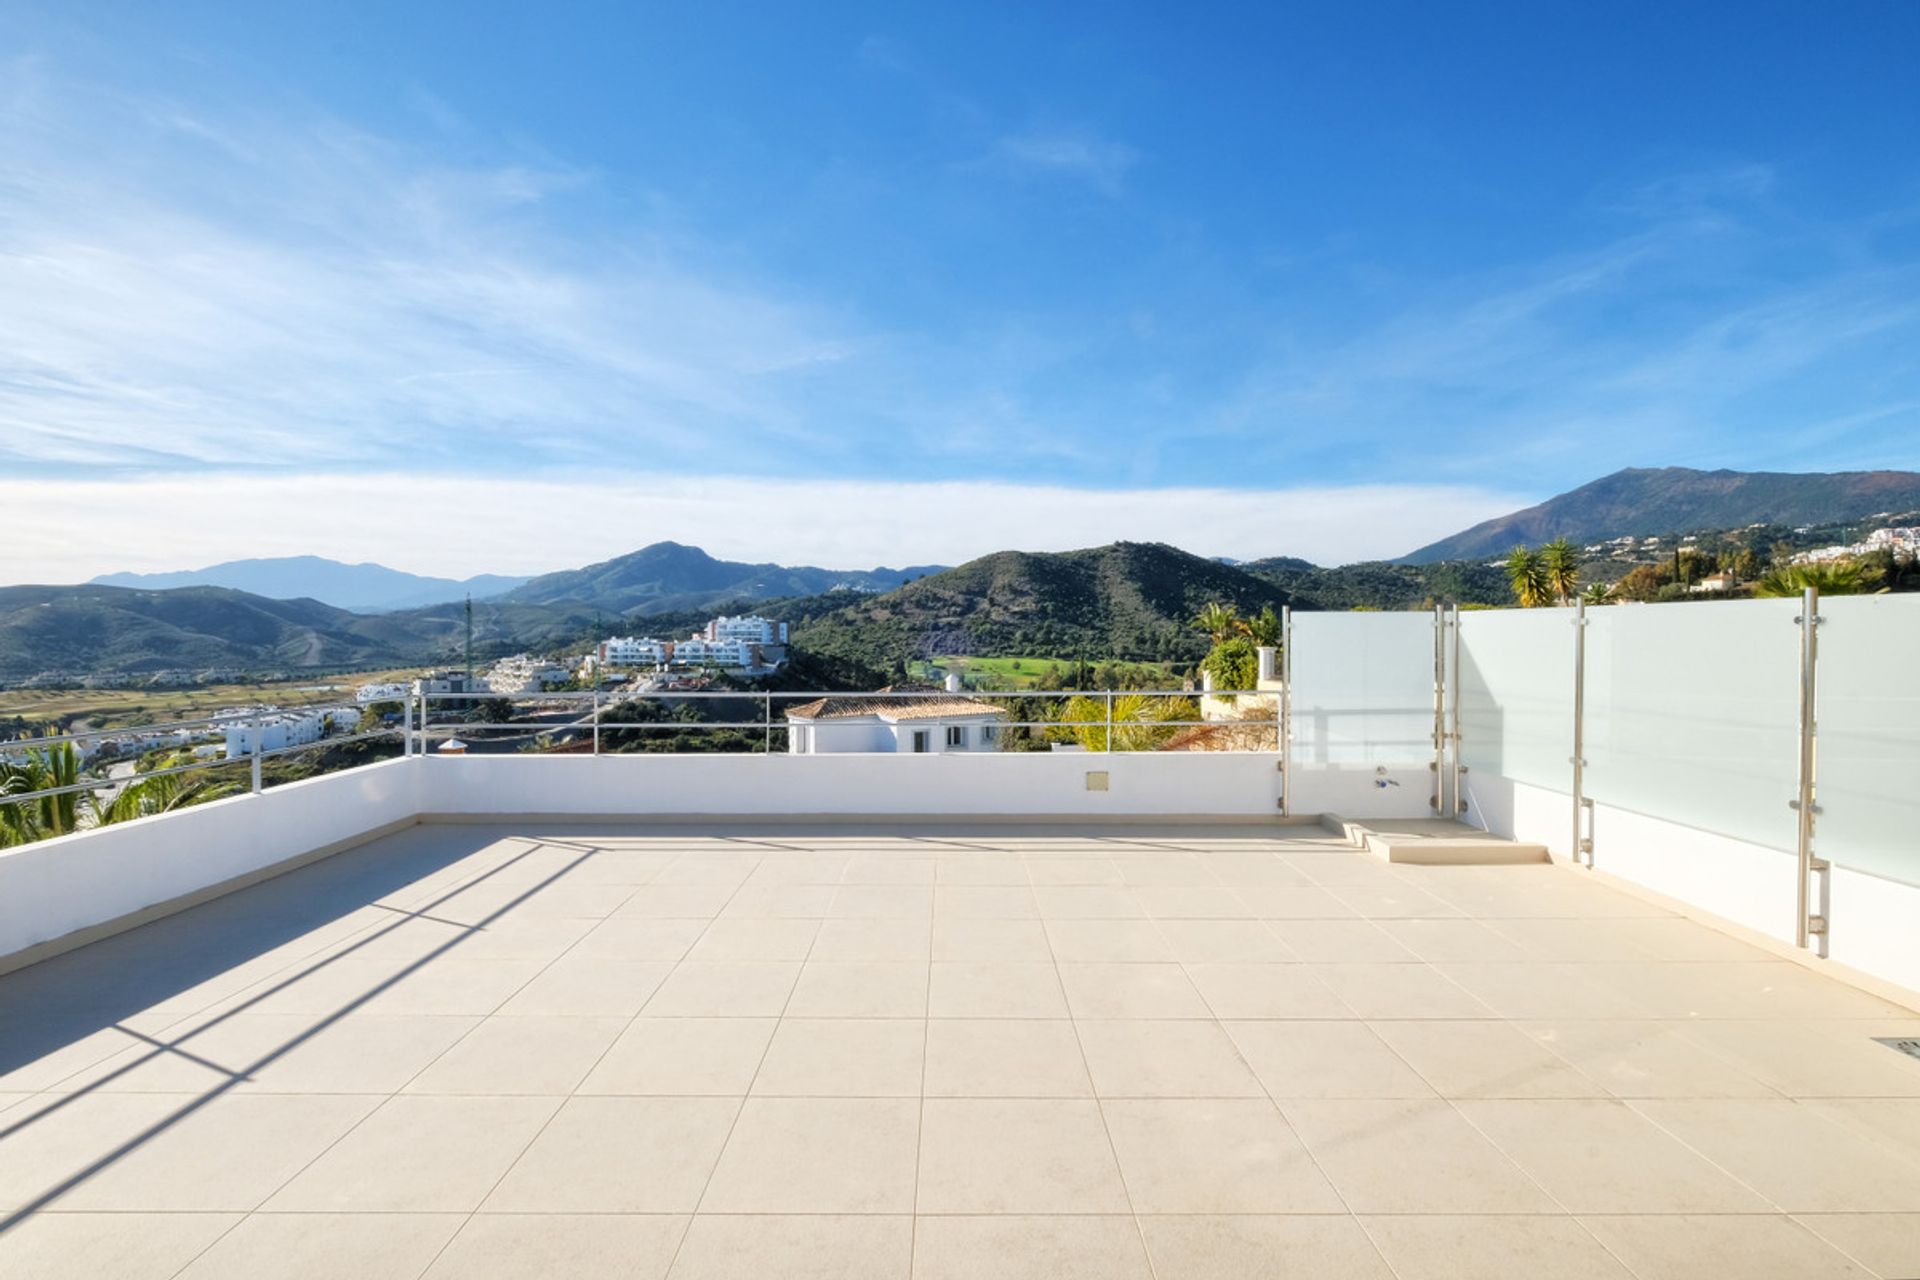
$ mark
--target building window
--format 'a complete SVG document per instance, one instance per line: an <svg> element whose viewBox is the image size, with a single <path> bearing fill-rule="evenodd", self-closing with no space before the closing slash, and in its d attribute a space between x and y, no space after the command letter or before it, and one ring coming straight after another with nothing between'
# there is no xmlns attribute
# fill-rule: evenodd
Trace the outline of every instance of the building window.
<svg viewBox="0 0 1920 1280"><path fill-rule="evenodd" d="M967 743L966 727L957 725L946 727L946 744L948 748L964 748Z"/></svg>
<svg viewBox="0 0 1920 1280"><path fill-rule="evenodd" d="M793 730L795 750L800 753L806 753L809 748L808 738L809 736L807 726L795 726Z"/></svg>
<svg viewBox="0 0 1920 1280"><path fill-rule="evenodd" d="M926 753L929 749L929 731L922 729L912 731L912 752L917 753Z"/></svg>
<svg viewBox="0 0 1920 1280"><path fill-rule="evenodd" d="M983 746L991 746L995 744L998 734L997 726L990 724L981 725L980 734L980 741Z"/></svg>

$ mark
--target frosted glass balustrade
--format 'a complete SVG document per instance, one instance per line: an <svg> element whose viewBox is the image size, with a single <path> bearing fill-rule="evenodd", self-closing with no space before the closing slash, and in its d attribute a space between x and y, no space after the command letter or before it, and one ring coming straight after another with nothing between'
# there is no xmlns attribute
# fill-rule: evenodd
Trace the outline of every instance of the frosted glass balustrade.
<svg viewBox="0 0 1920 1280"><path fill-rule="evenodd" d="M1293 614L1291 671L1294 760L1306 764L1401 764L1433 758L1434 627L1431 613L1304 613Z"/></svg>
<svg viewBox="0 0 1920 1280"><path fill-rule="evenodd" d="M1796 818L1788 803L1797 795L1800 642L1797 599L1604 607L1590 610L1586 644L1585 793L1599 802L1785 851L1796 848Z"/></svg>
<svg viewBox="0 0 1920 1280"><path fill-rule="evenodd" d="M1826 598L1820 602L1818 681L1816 854L1840 865L1920 886L1920 595Z"/></svg>
<svg viewBox="0 0 1920 1280"><path fill-rule="evenodd" d="M1460 758L1470 771L1564 792L1571 791L1575 610L1554 609L1461 612L1458 667Z"/></svg>

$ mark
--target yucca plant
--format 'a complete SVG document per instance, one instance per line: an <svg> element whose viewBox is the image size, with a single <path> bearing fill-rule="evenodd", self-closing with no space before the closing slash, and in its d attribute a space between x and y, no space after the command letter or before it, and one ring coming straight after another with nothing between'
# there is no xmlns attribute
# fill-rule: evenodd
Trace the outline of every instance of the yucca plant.
<svg viewBox="0 0 1920 1280"><path fill-rule="evenodd" d="M1541 570L1547 586L1559 604L1566 605L1578 591L1580 574L1581 553L1565 536L1543 544L1538 553Z"/></svg>
<svg viewBox="0 0 1920 1280"><path fill-rule="evenodd" d="M1765 574L1755 584L1755 596L1774 598L1800 596L1807 587L1815 587L1821 595L1852 595L1869 593L1879 586L1880 572L1856 560L1836 560L1776 567Z"/></svg>
<svg viewBox="0 0 1920 1280"><path fill-rule="evenodd" d="M1595 582L1589 584L1581 594L1581 599L1589 606L1605 605L1614 603L1614 592L1612 584L1601 582Z"/></svg>
<svg viewBox="0 0 1920 1280"><path fill-rule="evenodd" d="M1547 603L1553 591L1541 552L1520 544L1510 552L1506 562L1506 572L1517 601L1523 608L1539 607Z"/></svg>

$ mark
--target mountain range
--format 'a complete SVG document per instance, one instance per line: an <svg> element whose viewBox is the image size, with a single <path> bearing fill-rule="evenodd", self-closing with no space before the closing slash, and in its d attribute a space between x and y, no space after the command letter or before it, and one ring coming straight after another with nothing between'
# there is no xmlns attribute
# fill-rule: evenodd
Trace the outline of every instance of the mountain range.
<svg viewBox="0 0 1920 1280"><path fill-rule="evenodd" d="M1793 473L1707 471L1670 467L1653 469L1627 468L1533 506L1480 524L1407 554L1400 562L1414 564L1502 555L1518 543L1537 544L1564 536L1580 544L1630 535L1641 537L1709 529L1733 529L1755 524L1794 526L1859 520L1880 513L1920 509L1920 473L1900 471Z"/></svg>
<svg viewBox="0 0 1920 1280"><path fill-rule="evenodd" d="M1565 535L1586 543L1619 536L1857 521L1877 513L1920 508L1920 475L1898 471L1798 476L1671 469L1623 471L1531 508L1476 526L1394 562L1323 567L1285 556L1227 564L1161 544L1123 543L1070 552L999 551L958 566L842 571L718 560L697 548L666 541L584 568L534 577L487 596L482 589L512 579L404 579L450 583L459 595L425 606L363 613L316 599L281 599L228 587L23 586L0 589L0 682L44 673L147 672L172 669L322 670L442 662L457 658L466 632L463 598L472 583L477 654L582 645L617 628L672 636L716 610L754 608L792 623L796 646L838 663L836 670L883 673L923 651L1192 661L1205 647L1189 619L1206 602L1231 602L1246 612L1289 604L1301 609L1408 608L1438 598L1501 604L1509 598L1502 572L1486 562L1516 544ZM278 591L331 563L301 558L213 567L283 566ZM351 581L394 583L378 565L334 567L376 572Z"/></svg>
<svg viewBox="0 0 1920 1280"><path fill-rule="evenodd" d="M114 573L93 578L90 584L160 591L185 587L222 587L279 600L313 600L356 612L375 612L418 607L467 597L487 598L526 583L527 577L487 574L459 580L411 574L374 563L348 564L316 556L239 559L188 571L149 573Z"/></svg>

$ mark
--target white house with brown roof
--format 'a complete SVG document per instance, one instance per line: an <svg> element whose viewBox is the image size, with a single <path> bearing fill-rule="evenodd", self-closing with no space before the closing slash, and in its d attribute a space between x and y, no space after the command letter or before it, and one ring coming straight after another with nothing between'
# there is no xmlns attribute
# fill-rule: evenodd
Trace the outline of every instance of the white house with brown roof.
<svg viewBox="0 0 1920 1280"><path fill-rule="evenodd" d="M931 692L910 697L855 695L824 697L786 711L790 754L861 753L938 753L998 751L1005 708L951 692ZM881 694L898 692L888 687Z"/></svg>

